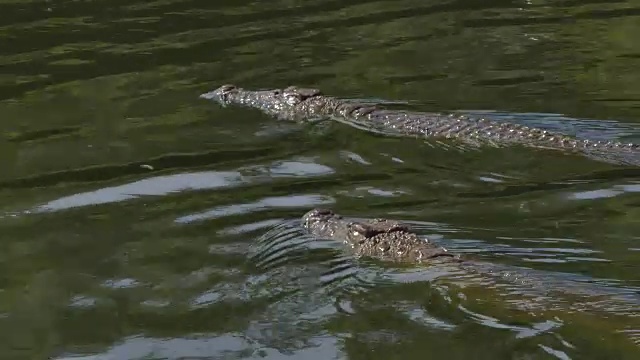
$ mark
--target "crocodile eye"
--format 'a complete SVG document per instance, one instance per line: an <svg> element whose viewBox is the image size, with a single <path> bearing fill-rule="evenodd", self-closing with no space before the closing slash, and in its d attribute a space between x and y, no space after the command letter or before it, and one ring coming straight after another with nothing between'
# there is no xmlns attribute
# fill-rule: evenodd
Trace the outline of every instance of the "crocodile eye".
<svg viewBox="0 0 640 360"><path fill-rule="evenodd" d="M349 227L353 232L363 236L366 238L370 238L380 233L381 232L377 229L367 224L358 222L354 222L350 224L349 223Z"/></svg>
<svg viewBox="0 0 640 360"><path fill-rule="evenodd" d="M223 84L219 89L220 92L224 94L234 90L237 88L235 85L229 84Z"/></svg>
<svg viewBox="0 0 640 360"><path fill-rule="evenodd" d="M287 102L291 105L295 105L309 98L317 96L321 94L320 90L311 88L300 88L293 86L288 86L284 91L284 95L287 99Z"/></svg>
<svg viewBox="0 0 640 360"><path fill-rule="evenodd" d="M350 224L349 225L349 229L356 234L364 236L366 238L370 237L367 235L368 229L366 226L360 223L352 223Z"/></svg>

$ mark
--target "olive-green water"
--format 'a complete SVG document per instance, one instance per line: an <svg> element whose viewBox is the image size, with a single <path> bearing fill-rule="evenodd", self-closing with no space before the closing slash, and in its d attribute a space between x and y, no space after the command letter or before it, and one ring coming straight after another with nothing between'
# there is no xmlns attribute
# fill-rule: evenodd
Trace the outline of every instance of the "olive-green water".
<svg viewBox="0 0 640 360"><path fill-rule="evenodd" d="M0 0L0 359L472 359L640 359L640 170L559 152L517 147L468 149L451 142L380 136L333 121L302 123L279 121L252 109L220 106L197 97L227 82L248 88L276 88L293 84L319 88L330 95L395 102L421 110L492 111L495 117L587 138L640 143L640 1L569 0L221 1L206 0L54 1ZM359 218L384 217L407 222L422 236L470 258L504 267L511 276L503 277L427 267L413 267L353 258L342 243L310 238L299 225L300 216L317 205Z"/></svg>

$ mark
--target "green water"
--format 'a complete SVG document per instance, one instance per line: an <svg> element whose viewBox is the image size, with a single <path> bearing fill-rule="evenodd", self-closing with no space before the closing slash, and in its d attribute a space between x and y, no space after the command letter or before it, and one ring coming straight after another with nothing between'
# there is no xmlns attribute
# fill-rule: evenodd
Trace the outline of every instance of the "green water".
<svg viewBox="0 0 640 360"><path fill-rule="evenodd" d="M317 87L330 95L400 102L423 111L446 110L493 111L513 121L593 139L640 142L640 1L502 1L498 0L296 1L47 1L1 0L0 11L0 358L5 359L426 359L638 359L640 353L640 170L558 152L521 148L460 148L457 144L378 136L335 122L297 123L278 121L250 109L218 106L197 97L226 82L249 88L276 88L292 84ZM470 257L511 269L526 280L520 284L477 274L407 267L352 258L341 244L309 238L298 225L301 215L318 205L355 217L384 217L409 222L420 235Z"/></svg>

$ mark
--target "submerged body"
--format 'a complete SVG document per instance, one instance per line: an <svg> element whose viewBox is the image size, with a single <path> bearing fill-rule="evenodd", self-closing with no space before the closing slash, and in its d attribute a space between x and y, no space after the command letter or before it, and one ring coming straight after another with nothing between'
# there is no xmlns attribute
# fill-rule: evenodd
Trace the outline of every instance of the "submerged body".
<svg viewBox="0 0 640 360"><path fill-rule="evenodd" d="M231 85L224 85L215 90L201 95L204 98L217 101L222 104L236 104L258 109L277 118L291 120L307 120L321 118L333 118L359 128L390 135L453 138L470 144L519 145L569 151L578 151L590 157L613 163L640 165L640 146L636 144L629 144L607 141L581 140L565 135L512 123L494 121L482 118L475 119L459 114L415 112L385 109L376 105L326 96L316 89L300 88L292 86L284 89L264 90L247 90Z"/></svg>

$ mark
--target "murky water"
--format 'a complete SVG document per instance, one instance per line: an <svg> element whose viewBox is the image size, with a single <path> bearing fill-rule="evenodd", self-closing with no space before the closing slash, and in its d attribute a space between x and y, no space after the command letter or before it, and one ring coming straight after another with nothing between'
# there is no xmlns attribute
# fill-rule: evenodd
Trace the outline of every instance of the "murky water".
<svg viewBox="0 0 640 360"><path fill-rule="evenodd" d="M638 359L640 352L640 170L558 152L519 148L461 148L458 144L374 135L336 122L298 123L279 121L248 109L218 106L197 96L227 82L250 88L274 88L294 84L317 87L330 95L394 102L424 111L455 110L486 112L517 122L589 138L640 143L640 1L409 1L54 1L0 1L0 329L0 357L8 359L128 359L335 358ZM405 267L351 257L342 244L310 237L300 228L299 217L319 205L353 217L385 217L407 222L423 237L500 269L487 275L446 268Z"/></svg>

